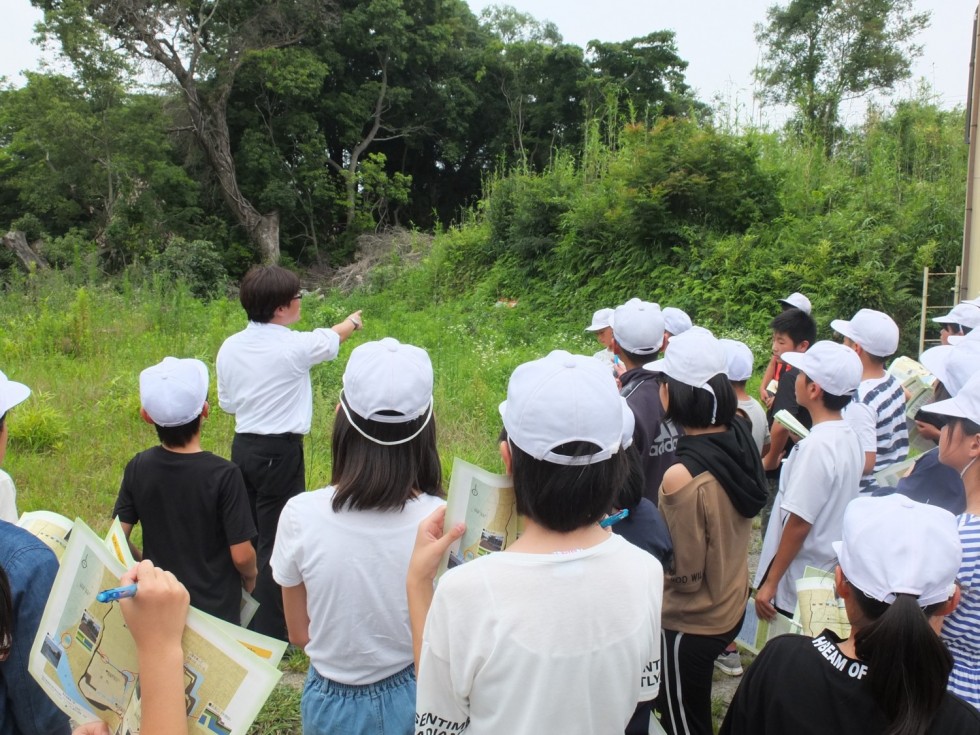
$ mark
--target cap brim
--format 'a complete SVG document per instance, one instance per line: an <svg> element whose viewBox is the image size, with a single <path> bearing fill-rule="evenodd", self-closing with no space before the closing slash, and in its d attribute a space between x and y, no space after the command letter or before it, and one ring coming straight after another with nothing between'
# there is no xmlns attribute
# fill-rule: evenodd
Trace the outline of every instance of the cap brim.
<svg viewBox="0 0 980 735"><path fill-rule="evenodd" d="M586 326L585 331L592 332L596 332L609 327L609 325L599 326L591 325L587 327Z"/></svg>
<svg viewBox="0 0 980 735"><path fill-rule="evenodd" d="M666 368L666 357L644 364L643 368L652 372L668 374Z"/></svg>
<svg viewBox="0 0 980 735"><path fill-rule="evenodd" d="M853 341L857 341L854 335L855 334L851 326L850 321L837 319L831 321L830 326L832 330Z"/></svg>
<svg viewBox="0 0 980 735"><path fill-rule="evenodd" d="M781 355L779 359L791 366L805 372L806 360L806 353L798 352L786 352Z"/></svg>
<svg viewBox="0 0 980 735"><path fill-rule="evenodd" d="M921 406L921 411L958 418L964 418L976 422L980 422L980 416L971 416L963 406L961 402L955 397L949 399Z"/></svg>
<svg viewBox="0 0 980 735"><path fill-rule="evenodd" d="M952 350L952 345L938 345L924 351L919 358L919 362L935 377L944 384L947 382L946 377L946 366Z"/></svg>
<svg viewBox="0 0 980 735"><path fill-rule="evenodd" d="M24 384L14 381L8 380L4 386L3 394L0 397L0 415L4 414L11 409L26 400L31 394L31 389Z"/></svg>
<svg viewBox="0 0 980 735"><path fill-rule="evenodd" d="M958 323L956 319L951 317L950 315L940 317L936 317L931 320L935 323L943 324L954 323Z"/></svg>

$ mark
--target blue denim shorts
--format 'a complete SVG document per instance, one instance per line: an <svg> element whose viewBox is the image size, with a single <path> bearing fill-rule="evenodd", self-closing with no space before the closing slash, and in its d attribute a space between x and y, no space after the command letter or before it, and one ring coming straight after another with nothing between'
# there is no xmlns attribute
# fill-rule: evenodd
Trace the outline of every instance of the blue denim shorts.
<svg viewBox="0 0 980 735"><path fill-rule="evenodd" d="M413 664L381 681L366 685L351 685L338 683L321 676L311 664L301 699L303 735L414 735L416 696L416 681Z"/></svg>

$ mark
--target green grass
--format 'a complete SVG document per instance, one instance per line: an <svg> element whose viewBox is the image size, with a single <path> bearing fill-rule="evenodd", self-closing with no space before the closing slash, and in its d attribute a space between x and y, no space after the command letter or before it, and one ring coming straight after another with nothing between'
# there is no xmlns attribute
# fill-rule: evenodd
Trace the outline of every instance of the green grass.
<svg viewBox="0 0 980 735"><path fill-rule="evenodd" d="M210 418L203 424L203 448L228 457L235 421L218 408L213 363L223 339L245 326L245 316L236 300L222 299L206 303L192 298L182 284L150 284L137 288L125 281L108 284L80 286L63 273L46 273L16 282L0 293L0 370L33 388L32 397L9 413L10 444L4 467L16 480L19 511L44 509L83 519L98 532L106 532L123 470L132 455L157 443L153 428L139 418L138 376L141 370L169 355L201 358L212 370ZM588 320L570 314L561 319L543 318L521 302L515 308L495 307L494 299L471 295L440 304L412 290L410 273L407 282L396 282L392 289L346 297L336 293L306 295L299 329L329 326L356 309L363 309L365 328L342 347L340 358L312 370L315 407L312 431L306 442L307 487L325 486L331 477L330 438L343 369L351 349L359 343L388 336L426 348L433 362L438 439L447 483L454 455L496 471L503 471L495 440L501 426L497 406L505 398L507 381L515 366L559 348L590 355L600 347L581 327ZM253 735L300 733L298 680L309 664L305 654L297 652L284 659L282 669L292 681L279 683L252 729ZM133 540L140 543L138 526Z"/></svg>

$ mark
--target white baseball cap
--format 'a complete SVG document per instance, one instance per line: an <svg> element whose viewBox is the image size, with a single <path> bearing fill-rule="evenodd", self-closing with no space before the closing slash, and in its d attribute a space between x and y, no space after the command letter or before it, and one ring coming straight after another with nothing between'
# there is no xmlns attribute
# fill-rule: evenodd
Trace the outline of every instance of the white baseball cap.
<svg viewBox="0 0 980 735"><path fill-rule="evenodd" d="M157 426L174 427L188 424L202 413L207 397L209 382L208 368L201 360L190 358L179 359L168 355L159 363L142 371L139 378L141 407Z"/></svg>
<svg viewBox="0 0 980 735"><path fill-rule="evenodd" d="M362 418L383 423L403 423L414 420L431 411L433 400L433 371L428 352L418 347L402 343L391 337L361 344L352 351L344 373L341 407L348 408Z"/></svg>
<svg viewBox="0 0 980 735"><path fill-rule="evenodd" d="M778 300L781 303L790 307L797 308L810 315L812 307L810 300L803 294L799 292L795 292L786 297Z"/></svg>
<svg viewBox="0 0 980 735"><path fill-rule="evenodd" d="M662 346L665 328L664 316L657 304L634 298L615 309L612 321L615 339L622 349L635 355L648 355L657 353Z"/></svg>
<svg viewBox="0 0 980 735"><path fill-rule="evenodd" d="M881 497L859 497L849 502L843 517L842 540L833 544L842 573L854 587L876 600L891 604L899 593L916 596L920 608L948 600L955 592L955 580L962 562L962 549L955 516L941 507L916 502L898 493Z"/></svg>
<svg viewBox="0 0 980 735"><path fill-rule="evenodd" d="M687 313L680 309L675 307L666 307L662 310L665 326L665 331L675 336L685 332L693 326L693 322Z"/></svg>
<svg viewBox="0 0 980 735"><path fill-rule="evenodd" d="M741 341L724 338L719 340L723 347L726 359L726 372L729 380L737 382L746 381L751 377L754 364L754 357L749 347Z"/></svg>
<svg viewBox="0 0 980 735"><path fill-rule="evenodd" d="M624 398L619 395L614 378L608 368L593 358L557 350L543 358L522 364L513 372L508 385L507 399L499 405L499 409L509 440L533 458L564 466L593 464L610 458L622 448L624 437L632 432L633 415ZM593 455L572 456L556 453L554 449L570 442L589 442L599 447Z"/></svg>
<svg viewBox="0 0 980 735"><path fill-rule="evenodd" d="M980 329L974 329L965 335L950 335L947 340L950 345L957 345L966 342L980 341Z"/></svg>
<svg viewBox="0 0 980 735"><path fill-rule="evenodd" d="M833 320L830 325L833 330L854 342L871 355L882 358L887 357L895 353L898 348L899 336L899 328L892 318L882 312L870 309L860 309L851 320Z"/></svg>
<svg viewBox="0 0 980 735"><path fill-rule="evenodd" d="M973 329L980 327L980 306L970 302L964 301L954 306L948 314L934 318L932 321L941 324L954 324Z"/></svg>
<svg viewBox="0 0 980 735"><path fill-rule="evenodd" d="M947 382L946 367L950 354L954 348L953 345L937 345L922 352L919 358L919 362L934 376L945 386Z"/></svg>
<svg viewBox="0 0 980 735"><path fill-rule="evenodd" d="M9 380L4 373L0 372L0 416L2 416L8 411L28 398L31 393L31 389L24 384Z"/></svg>
<svg viewBox="0 0 980 735"><path fill-rule="evenodd" d="M921 406L921 411L957 418L963 418L980 424L980 373L975 373L966 383L953 398Z"/></svg>
<svg viewBox="0 0 980 735"><path fill-rule="evenodd" d="M663 358L646 364L644 368L651 371L662 373L686 385L706 390L713 396L714 401L711 424L714 424L717 407L717 397L708 382L717 374L726 374L727 362L724 347L712 334L692 329L671 339L669 347Z"/></svg>
<svg viewBox="0 0 980 735"><path fill-rule="evenodd" d="M584 331L597 332L612 326L612 318L615 310L611 308L604 308L596 311L593 315L591 324Z"/></svg>
<svg viewBox="0 0 980 735"><path fill-rule="evenodd" d="M788 352L782 354L781 359L788 364L797 368L813 382L817 384L828 394L839 396L851 395L857 390L862 379L863 368L860 360L853 350L841 344L825 340L817 342L804 353Z"/></svg>

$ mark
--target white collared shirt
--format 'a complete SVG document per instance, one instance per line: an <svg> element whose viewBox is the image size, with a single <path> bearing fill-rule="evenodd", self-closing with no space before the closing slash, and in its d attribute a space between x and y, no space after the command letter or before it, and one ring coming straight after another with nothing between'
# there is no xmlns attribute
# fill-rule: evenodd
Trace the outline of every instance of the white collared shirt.
<svg viewBox="0 0 980 735"><path fill-rule="evenodd" d="M336 358L341 338L330 328L321 328L308 332L295 331L277 324L250 322L246 328L225 340L217 355L216 364L219 405L223 410L236 416L236 433L271 434L293 433L309 434L312 418L312 389L309 372L313 365Z"/></svg>

